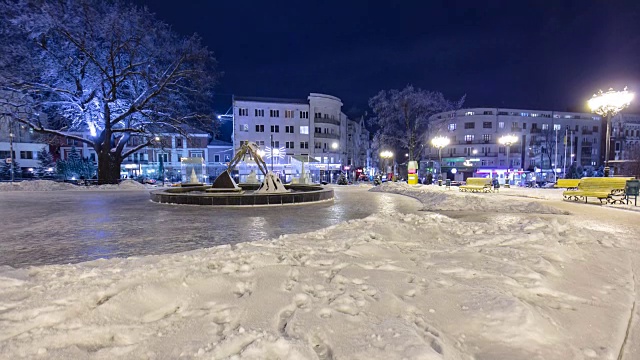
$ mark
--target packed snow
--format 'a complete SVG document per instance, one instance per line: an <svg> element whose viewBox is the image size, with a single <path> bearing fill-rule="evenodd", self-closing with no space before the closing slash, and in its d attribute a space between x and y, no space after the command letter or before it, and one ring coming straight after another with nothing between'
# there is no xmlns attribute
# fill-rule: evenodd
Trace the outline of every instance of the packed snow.
<svg viewBox="0 0 640 360"><path fill-rule="evenodd" d="M611 208L540 199L515 198L510 194L463 194L436 188L391 184L377 188L420 198L426 210L453 209L457 203L483 215L480 221L465 221L429 211L419 214L377 214L309 233L167 255L93 261L79 264L0 269L0 358L112 359L116 358L293 359L639 359L637 271L640 265L638 241L640 214Z"/></svg>
<svg viewBox="0 0 640 360"><path fill-rule="evenodd" d="M50 181L52 180L31 180L12 183L8 182L0 183L0 191L48 191L73 190L77 191L92 190L134 190L147 189L147 186L136 181L132 180L124 180L118 184L83 186L76 185L69 183Z"/></svg>

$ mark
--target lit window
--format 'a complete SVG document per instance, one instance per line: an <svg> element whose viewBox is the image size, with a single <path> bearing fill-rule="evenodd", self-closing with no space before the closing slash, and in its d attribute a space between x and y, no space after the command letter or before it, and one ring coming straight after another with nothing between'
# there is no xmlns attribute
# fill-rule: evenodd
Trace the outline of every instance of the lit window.
<svg viewBox="0 0 640 360"><path fill-rule="evenodd" d="M503 122L498 122L498 128L503 129L505 127L505 123Z"/></svg>
<svg viewBox="0 0 640 360"><path fill-rule="evenodd" d="M309 126L300 126L300 134L309 134Z"/></svg>
<svg viewBox="0 0 640 360"><path fill-rule="evenodd" d="M549 128L549 124L542 124L542 130L548 130Z"/></svg>
<svg viewBox="0 0 640 360"><path fill-rule="evenodd" d="M456 130L457 126L458 125L454 123L450 123L448 126L448 130L451 131L452 131Z"/></svg>
<svg viewBox="0 0 640 360"><path fill-rule="evenodd" d="M465 112L465 116L473 116L475 113L472 111L467 111L469 112Z"/></svg>
<svg viewBox="0 0 640 360"><path fill-rule="evenodd" d="M559 124L554 124L553 129L556 131L561 130L561 125Z"/></svg>

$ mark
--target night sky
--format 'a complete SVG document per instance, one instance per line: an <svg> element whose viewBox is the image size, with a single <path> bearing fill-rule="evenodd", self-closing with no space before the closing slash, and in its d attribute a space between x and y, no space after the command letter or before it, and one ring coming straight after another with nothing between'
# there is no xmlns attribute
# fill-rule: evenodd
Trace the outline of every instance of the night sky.
<svg viewBox="0 0 640 360"><path fill-rule="evenodd" d="M144 4L178 32L186 35L197 32L215 54L224 75L217 89L220 104L230 104L230 94L249 96L304 98L311 92L322 92L340 97L344 104L343 110L349 115L368 110L367 100L381 89L401 88L408 84L425 89L440 91L453 100L467 94L466 106L509 107L530 109L587 111L585 101L600 88L628 86L640 94L640 1L595 0L573 1L558 0L458 1L268 1L216 0L202 1L136 0L137 4ZM640 95L631 112L640 112Z"/></svg>

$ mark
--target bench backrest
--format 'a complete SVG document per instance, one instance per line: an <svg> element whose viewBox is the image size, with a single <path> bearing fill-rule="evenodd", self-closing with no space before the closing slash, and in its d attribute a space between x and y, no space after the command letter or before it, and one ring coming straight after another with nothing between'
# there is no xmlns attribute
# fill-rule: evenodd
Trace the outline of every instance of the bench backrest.
<svg viewBox="0 0 640 360"><path fill-rule="evenodd" d="M582 190L610 190L619 189L624 190L626 185L626 181L634 178L628 177L587 177L581 179L578 188Z"/></svg>
<svg viewBox="0 0 640 360"><path fill-rule="evenodd" d="M480 186L491 185L492 178L475 178L471 177L473 178L467 178L466 181L466 185Z"/></svg>
<svg viewBox="0 0 640 360"><path fill-rule="evenodd" d="M573 188L578 187L579 182L580 184L581 179L558 179L556 185L555 183L555 187L564 188Z"/></svg>

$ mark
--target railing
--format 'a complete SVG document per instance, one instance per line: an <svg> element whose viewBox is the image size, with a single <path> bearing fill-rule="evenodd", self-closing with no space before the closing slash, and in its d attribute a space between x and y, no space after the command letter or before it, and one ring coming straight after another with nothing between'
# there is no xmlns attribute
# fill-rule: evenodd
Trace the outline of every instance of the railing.
<svg viewBox="0 0 640 360"><path fill-rule="evenodd" d="M319 118L314 118L315 123L324 123L331 124L339 126L340 125L340 121L335 119L327 118L321 118L317 117Z"/></svg>
<svg viewBox="0 0 640 360"><path fill-rule="evenodd" d="M321 138L336 139L340 140L340 136L339 134L321 133L314 133L314 137L317 138Z"/></svg>
<svg viewBox="0 0 640 360"><path fill-rule="evenodd" d="M542 131L542 129L540 128L531 128L530 131L530 133L534 134L541 133Z"/></svg>
<svg viewBox="0 0 640 360"><path fill-rule="evenodd" d="M582 134L584 135L588 135L593 134L593 131L589 129L582 129Z"/></svg>

